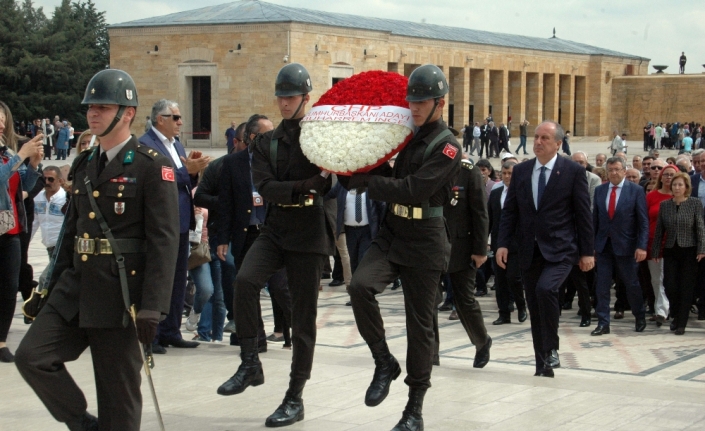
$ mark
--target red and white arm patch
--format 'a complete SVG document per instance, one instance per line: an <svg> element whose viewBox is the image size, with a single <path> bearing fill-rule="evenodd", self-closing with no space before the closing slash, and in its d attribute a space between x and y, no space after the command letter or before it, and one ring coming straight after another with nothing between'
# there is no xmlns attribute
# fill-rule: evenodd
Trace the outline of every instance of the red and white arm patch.
<svg viewBox="0 0 705 431"><path fill-rule="evenodd" d="M162 169L162 180L167 181L171 181L171 182L175 181L175 176L174 171L172 167L163 166Z"/></svg>
<svg viewBox="0 0 705 431"><path fill-rule="evenodd" d="M458 151L456 147L449 143L448 142L443 150L443 154L447 156L452 159L454 159Z"/></svg>

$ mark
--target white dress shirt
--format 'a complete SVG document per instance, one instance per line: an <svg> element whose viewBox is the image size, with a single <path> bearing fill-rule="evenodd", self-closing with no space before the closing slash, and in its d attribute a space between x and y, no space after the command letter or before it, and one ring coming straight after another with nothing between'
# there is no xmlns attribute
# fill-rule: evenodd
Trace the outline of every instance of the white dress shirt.
<svg viewBox="0 0 705 431"><path fill-rule="evenodd" d="M536 159L532 176L532 190L534 203L536 208L538 208L538 182L540 174L540 167L545 166L546 168L545 173L546 185L548 185L549 179L554 166L558 156L557 153L555 156L544 165L543 165Z"/></svg>
<svg viewBox="0 0 705 431"><path fill-rule="evenodd" d="M157 136L165 146L169 152L174 163L175 168L178 169L182 167L183 165L181 161L178 153L174 146L175 138L173 138L170 140L168 139L160 132L154 127L151 128Z"/></svg>
<svg viewBox="0 0 705 431"><path fill-rule="evenodd" d="M348 192L346 196L345 208L344 213L344 225L349 226L357 227L361 226L365 226L369 224L366 205L366 192L361 193L361 198L362 220L359 222L356 221L355 216L355 210L356 194Z"/></svg>
<svg viewBox="0 0 705 431"><path fill-rule="evenodd" d="M505 184L500 198L500 206L503 210L503 208L508 191L508 188Z"/></svg>
<svg viewBox="0 0 705 431"><path fill-rule="evenodd" d="M621 194L622 190L626 179L623 179L617 186L615 204L615 210ZM605 201L607 210L609 211L609 206L610 196L612 191L615 186L614 184L610 182L609 185L607 196Z"/></svg>

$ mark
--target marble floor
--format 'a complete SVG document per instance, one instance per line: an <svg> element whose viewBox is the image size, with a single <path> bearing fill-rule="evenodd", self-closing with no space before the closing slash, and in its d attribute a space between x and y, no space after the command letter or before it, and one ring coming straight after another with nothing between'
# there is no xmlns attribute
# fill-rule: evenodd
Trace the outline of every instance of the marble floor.
<svg viewBox="0 0 705 431"><path fill-rule="evenodd" d="M593 431L658 429L663 430L705 430L705 322L691 319L685 336L675 337L665 325L659 328L651 321L643 333L634 333L634 319L628 313L623 320L612 321L612 333L601 337L590 337L591 328L579 328L575 309L564 311L559 325L561 365L554 379L533 377L534 367L529 322L508 324L491 326L497 316L494 292L479 299L493 343L490 362L483 370L471 367L475 350L458 321L447 321L448 312L440 313L441 331L440 366L433 369L432 384L425 399L424 414L426 430L548 430ZM237 369L239 348L224 344L206 343L195 349L168 348L168 354L157 356L153 376L166 430L240 431L265 429L264 420L279 405L287 386L291 352L282 348L282 343L269 343L268 352L261 355L267 383L232 397L218 396L215 389ZM362 401L374 367L371 355L357 331L351 308L344 305L347 299L344 287L330 288L325 279L318 310L318 337L312 377L304 392L306 419L286 429L328 431L361 430L389 430L397 423L406 402L407 389L401 378L393 383L389 397L379 406L369 409ZM12 364L0 364L0 431L60 430L66 427L54 421ZM404 366L406 344L402 290L386 290L379 298L391 350ZM90 354L88 350L78 360L66 365L88 398L89 412L97 413ZM148 385L143 379L142 430L158 430ZM23 322L19 303L7 342L14 352L28 327ZM47 263L46 253L36 236L30 248L30 260L38 275ZM273 326L270 300L262 296L262 306L266 329L271 332ZM608 144L594 142L594 149ZM184 339L193 337L184 330Z"/></svg>

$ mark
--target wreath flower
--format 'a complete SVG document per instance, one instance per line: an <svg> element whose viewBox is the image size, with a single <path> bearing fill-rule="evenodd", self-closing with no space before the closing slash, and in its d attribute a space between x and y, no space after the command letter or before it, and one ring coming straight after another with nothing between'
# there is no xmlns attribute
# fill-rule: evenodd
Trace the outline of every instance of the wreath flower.
<svg viewBox="0 0 705 431"><path fill-rule="evenodd" d="M339 82L321 96L312 109L302 120L300 140L302 151L311 162L323 169L340 175L367 172L385 162L399 152L409 141L413 135L413 123L406 99L407 78L396 73L379 71L369 71L360 73Z"/></svg>

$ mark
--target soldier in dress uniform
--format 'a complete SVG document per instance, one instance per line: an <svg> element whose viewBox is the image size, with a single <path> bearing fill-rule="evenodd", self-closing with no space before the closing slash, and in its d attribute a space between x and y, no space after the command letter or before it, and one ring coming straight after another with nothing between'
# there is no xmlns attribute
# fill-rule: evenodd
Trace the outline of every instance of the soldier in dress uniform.
<svg viewBox="0 0 705 431"><path fill-rule="evenodd" d="M487 260L487 240L489 223L485 188L480 171L475 168L472 160L462 159L459 178L452 188L452 198L443 208L451 239L451 254L448 272L450 277L455 308L462 325L476 349L473 367L482 369L489 361L492 342L486 330L480 305L476 300L474 294L477 269ZM434 331L438 334L437 317L434 321Z"/></svg>
<svg viewBox="0 0 705 431"><path fill-rule="evenodd" d="M16 358L19 371L57 421L66 423L70 430L140 430L142 399L140 390L142 362L139 343L152 343L160 318L168 313L179 237L177 191L171 161L142 145L129 132L138 104L135 85L131 77L122 70L108 69L96 74L89 83L82 103L88 106L87 120L92 134L100 136L100 146L80 154L73 163L69 178L73 180L73 194L55 256L54 268L48 286L50 293L47 301L18 348ZM88 413L84 395L63 364L77 359L88 346L91 350L95 375L98 406L98 419ZM127 310L133 303L138 311L134 325Z"/></svg>
<svg viewBox="0 0 705 431"><path fill-rule="evenodd" d="M252 169L254 184L253 199L264 198L268 203L266 218L260 233L247 253L236 277L235 286L235 313L237 334L241 344L241 363L236 373L217 389L220 395L240 394L249 386L264 384L263 368L258 356L258 310L259 292L269 278L282 268L286 268L292 305L291 317L293 353L289 387L282 403L264 424L269 427L288 426L304 418L302 394L306 381L310 378L316 337L316 322L318 291L324 263L334 252L335 245L333 228L335 220L327 216L323 206L323 195L331 188L331 179L305 157L299 144L300 126L312 88L310 76L305 68L297 63L291 63L279 70L275 85L275 94L280 112L284 119L275 130L261 135L254 143Z"/></svg>
<svg viewBox="0 0 705 431"><path fill-rule="evenodd" d="M372 407L380 404L388 395L391 382L402 373L399 364L389 350L385 338L385 331L376 296L399 276L403 285L408 339L406 384L410 387L408 403L401 418L394 431L423 430L422 407L423 399L430 382L434 341L433 322L436 292L442 273L447 272L451 247L444 221L443 206L451 200L451 189L459 176L461 155L460 146L441 118L448 87L444 73L435 65L422 65L409 76L407 95L414 123L418 129L413 138L398 155L393 169L386 164L374 171L378 174L356 174L349 178L339 176L339 180L347 189L366 188L370 199L387 202L389 209L379 232L353 276L350 288L351 301L358 329L370 348L376 366L374 376L365 396L365 404Z"/></svg>

